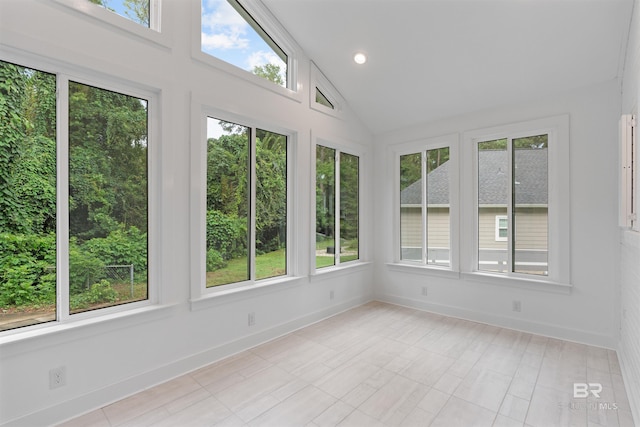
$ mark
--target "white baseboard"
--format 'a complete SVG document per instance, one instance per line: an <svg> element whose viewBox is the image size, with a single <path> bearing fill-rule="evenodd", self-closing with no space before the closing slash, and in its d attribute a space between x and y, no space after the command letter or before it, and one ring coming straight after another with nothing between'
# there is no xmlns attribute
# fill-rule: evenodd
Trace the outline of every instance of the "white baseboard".
<svg viewBox="0 0 640 427"><path fill-rule="evenodd" d="M22 417L5 422L1 427L16 426L48 426L57 424L105 406L149 388L193 371L212 363L256 346L345 311L370 301L366 296L361 296L294 319L220 345L143 373L119 382L74 398L54 406L48 407Z"/></svg>
<svg viewBox="0 0 640 427"><path fill-rule="evenodd" d="M385 294L376 294L376 300L458 318L540 335L591 345L613 349L617 347L614 337L593 333L589 331L560 327L556 325L526 320L456 307L442 304L437 304L395 295Z"/></svg>
<svg viewBox="0 0 640 427"><path fill-rule="evenodd" d="M625 386L625 391L626 391L632 415L636 425L640 425L640 378L635 378L632 373L628 367L632 364L627 362L627 357L624 351L618 351L618 360L620 365L621 371ZM635 381L631 380L635 379Z"/></svg>

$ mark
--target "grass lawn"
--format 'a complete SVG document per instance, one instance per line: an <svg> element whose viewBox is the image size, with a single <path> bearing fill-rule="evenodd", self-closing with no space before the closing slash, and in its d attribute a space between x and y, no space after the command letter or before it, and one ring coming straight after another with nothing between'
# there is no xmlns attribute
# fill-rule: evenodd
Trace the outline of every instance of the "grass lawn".
<svg viewBox="0 0 640 427"><path fill-rule="evenodd" d="M211 272L207 272L207 287L211 287L226 284L248 280L248 268L246 256L228 261L227 267ZM262 279L279 276L286 274L286 253L284 248L279 250L256 256L256 279Z"/></svg>

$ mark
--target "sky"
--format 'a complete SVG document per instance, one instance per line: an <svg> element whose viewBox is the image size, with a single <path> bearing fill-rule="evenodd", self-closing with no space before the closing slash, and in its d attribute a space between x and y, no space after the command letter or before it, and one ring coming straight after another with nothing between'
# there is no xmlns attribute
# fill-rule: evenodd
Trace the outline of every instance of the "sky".
<svg viewBox="0 0 640 427"><path fill-rule="evenodd" d="M278 65L284 72L286 65L234 8L225 0L202 0L202 9L201 42L202 51L232 64L243 69L250 71L255 67L270 63Z"/></svg>
<svg viewBox="0 0 640 427"><path fill-rule="evenodd" d="M256 66L260 66L270 63L278 65L283 71L283 77L286 82L285 72L286 65L262 38L226 0L202 0L201 47L202 51L250 72ZM218 126L218 121L209 118L207 129L208 138L216 138L225 132Z"/></svg>
<svg viewBox="0 0 640 427"><path fill-rule="evenodd" d="M280 66L282 72L283 80L286 81L286 65L262 38L226 0L202 0L201 47L202 51L247 71L252 71L255 66L260 66L270 63ZM105 0L106 6L118 14L130 19L126 14L126 9L123 4L124 0ZM215 120L208 119L208 138L216 138L224 133Z"/></svg>
<svg viewBox="0 0 640 427"><path fill-rule="evenodd" d="M127 10L123 4L125 0L103 0L103 2L107 8L120 15L128 19L135 20L128 16L127 17L126 10ZM133 15L132 12L129 11L130 14Z"/></svg>

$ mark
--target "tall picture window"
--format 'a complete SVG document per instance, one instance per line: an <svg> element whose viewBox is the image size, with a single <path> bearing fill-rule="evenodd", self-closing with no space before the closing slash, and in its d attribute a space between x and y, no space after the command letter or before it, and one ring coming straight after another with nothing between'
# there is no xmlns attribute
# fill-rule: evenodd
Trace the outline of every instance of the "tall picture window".
<svg viewBox="0 0 640 427"><path fill-rule="evenodd" d="M359 157L355 155L322 145L316 145L316 211L315 215L316 223L315 265L316 269L335 265L359 259L359 182L360 170Z"/></svg>
<svg viewBox="0 0 640 427"><path fill-rule="evenodd" d="M62 76L0 61L0 74L4 82L0 92L0 195L0 331L45 322L66 320L77 314L149 299L148 275L148 193L149 99L68 80ZM66 94L64 98L57 100L56 93Z"/></svg>
<svg viewBox="0 0 640 427"><path fill-rule="evenodd" d="M478 270L503 273L507 272L546 276L548 272L548 217L549 213L548 194L548 154L549 142L547 134L477 142L477 175L478 189L477 197L478 259Z"/></svg>
<svg viewBox="0 0 640 427"><path fill-rule="evenodd" d="M400 260L411 261L431 265L449 267L451 263L450 226L451 213L450 198L450 150L448 146L400 156Z"/></svg>
<svg viewBox="0 0 640 427"><path fill-rule="evenodd" d="M287 275L287 163L288 141L287 136L261 129L208 117L207 122L206 259L206 288L265 279Z"/></svg>

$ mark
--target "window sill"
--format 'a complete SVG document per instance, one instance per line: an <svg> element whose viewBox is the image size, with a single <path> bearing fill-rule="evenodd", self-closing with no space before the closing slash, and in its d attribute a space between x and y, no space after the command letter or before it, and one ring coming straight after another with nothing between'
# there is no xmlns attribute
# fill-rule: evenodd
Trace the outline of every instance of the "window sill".
<svg viewBox="0 0 640 427"><path fill-rule="evenodd" d="M487 284L511 287L511 288L516 287L524 289L548 292L569 295L572 289L572 285L568 284L544 280L540 280L516 277L509 277L500 275L481 272L467 272L461 273L463 280L486 284Z"/></svg>
<svg viewBox="0 0 640 427"><path fill-rule="evenodd" d="M0 346L3 357L8 357L17 355L75 340L98 335L139 324L158 320L169 315L174 305L148 305L139 308L76 320L68 321L64 323L55 322L39 325L22 330L18 329L7 331L6 335L0 337Z"/></svg>
<svg viewBox="0 0 640 427"><path fill-rule="evenodd" d="M235 302L240 300L262 296L268 293L280 291L298 286L302 283L302 277L297 277L286 276L272 279L267 279L243 286L226 289L222 286L209 291L197 298L190 300L190 305L191 311L196 311Z"/></svg>
<svg viewBox="0 0 640 427"><path fill-rule="evenodd" d="M322 279L331 276L337 276L355 273L355 272L363 270L369 267L371 264L370 262L360 261L353 261L338 266L326 267L317 270L309 276L311 281Z"/></svg>
<svg viewBox="0 0 640 427"><path fill-rule="evenodd" d="M387 263L388 270L405 273L418 274L424 274L446 278L456 279L460 279L460 273L445 267L404 263Z"/></svg>
<svg viewBox="0 0 640 427"><path fill-rule="evenodd" d="M244 80L257 86L289 99L298 103L302 103L302 97L299 91L295 91L289 88L281 86L269 81L262 77L253 74L236 66L194 48L192 52L192 58L200 63L222 71L233 76Z"/></svg>
<svg viewBox="0 0 640 427"><path fill-rule="evenodd" d="M622 234L621 241L624 246L635 248L640 248L640 232L630 229L623 229Z"/></svg>

